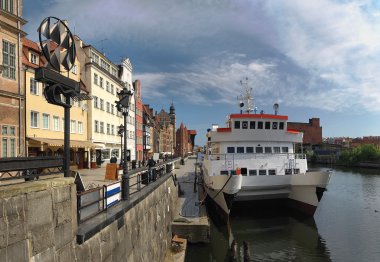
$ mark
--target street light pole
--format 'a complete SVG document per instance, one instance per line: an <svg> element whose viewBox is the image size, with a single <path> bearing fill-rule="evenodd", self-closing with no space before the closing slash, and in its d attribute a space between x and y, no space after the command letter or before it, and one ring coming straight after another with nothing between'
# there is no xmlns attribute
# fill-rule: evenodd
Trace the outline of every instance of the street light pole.
<svg viewBox="0 0 380 262"><path fill-rule="evenodd" d="M129 110L131 99L133 95L133 90L128 90L125 86L121 91L117 93L118 97L119 97L119 101L115 101L117 110L123 114L124 120L124 139L123 164L122 185L122 199L126 201L129 197L129 178L127 162L127 118Z"/></svg>
<svg viewBox="0 0 380 262"><path fill-rule="evenodd" d="M121 143L120 158L120 166L122 166L123 162L123 153L124 155L123 148L123 141L124 127L122 123L118 128L118 135L119 135L121 139Z"/></svg>

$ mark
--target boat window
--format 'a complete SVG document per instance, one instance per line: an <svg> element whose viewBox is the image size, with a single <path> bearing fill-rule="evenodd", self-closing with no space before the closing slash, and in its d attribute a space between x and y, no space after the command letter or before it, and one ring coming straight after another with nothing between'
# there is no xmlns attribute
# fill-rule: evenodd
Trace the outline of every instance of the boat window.
<svg viewBox="0 0 380 262"><path fill-rule="evenodd" d="M280 153L281 151L280 152L280 147L273 147L274 153Z"/></svg>
<svg viewBox="0 0 380 262"><path fill-rule="evenodd" d="M256 128L260 129L263 129L263 122L262 121L258 121L258 127Z"/></svg>
<svg viewBox="0 0 380 262"><path fill-rule="evenodd" d="M227 153L235 153L235 148L233 147L227 147Z"/></svg>
<svg viewBox="0 0 380 262"><path fill-rule="evenodd" d="M269 130L271 125L271 123L269 122L265 122L265 129Z"/></svg>
<svg viewBox="0 0 380 262"><path fill-rule="evenodd" d="M241 168L241 175L246 176L247 176L247 168Z"/></svg>
<svg viewBox="0 0 380 262"><path fill-rule="evenodd" d="M292 173L292 169L285 169L285 175L291 175Z"/></svg>
<svg viewBox="0 0 380 262"><path fill-rule="evenodd" d="M259 175L266 175L266 170L259 170Z"/></svg>
<svg viewBox="0 0 380 262"><path fill-rule="evenodd" d="M254 153L253 148L254 147L246 147L246 153Z"/></svg>
<svg viewBox="0 0 380 262"><path fill-rule="evenodd" d="M300 169L294 169L294 174L299 174L300 173Z"/></svg>
<svg viewBox="0 0 380 262"><path fill-rule="evenodd" d="M256 147L256 153L263 153L263 147Z"/></svg>
<svg viewBox="0 0 380 262"><path fill-rule="evenodd" d="M249 175L252 176L256 176L257 174L257 170L249 170Z"/></svg>
<svg viewBox="0 0 380 262"><path fill-rule="evenodd" d="M242 121L242 129L248 129L248 121Z"/></svg>
<svg viewBox="0 0 380 262"><path fill-rule="evenodd" d="M284 122L280 122L279 125L279 129L282 130L284 129Z"/></svg>
<svg viewBox="0 0 380 262"><path fill-rule="evenodd" d="M268 174L271 175L276 175L276 170L274 169L270 169L269 171L268 169Z"/></svg>
<svg viewBox="0 0 380 262"><path fill-rule="evenodd" d="M228 170L222 170L220 171L221 175L228 175Z"/></svg>
<svg viewBox="0 0 380 262"><path fill-rule="evenodd" d="M278 122L273 122L272 124L272 128L273 130L277 130L278 124Z"/></svg>
<svg viewBox="0 0 380 262"><path fill-rule="evenodd" d="M250 129L255 129L255 124L257 123L254 121L250 121Z"/></svg>
<svg viewBox="0 0 380 262"><path fill-rule="evenodd" d="M234 124L235 129L240 129L240 121L235 121Z"/></svg>
<svg viewBox="0 0 380 262"><path fill-rule="evenodd" d="M244 147L237 147L237 153L244 153Z"/></svg>
<svg viewBox="0 0 380 262"><path fill-rule="evenodd" d="M265 153L272 153L272 148L270 147L265 147Z"/></svg>
<svg viewBox="0 0 380 262"><path fill-rule="evenodd" d="M282 153L288 153L288 147L282 147Z"/></svg>

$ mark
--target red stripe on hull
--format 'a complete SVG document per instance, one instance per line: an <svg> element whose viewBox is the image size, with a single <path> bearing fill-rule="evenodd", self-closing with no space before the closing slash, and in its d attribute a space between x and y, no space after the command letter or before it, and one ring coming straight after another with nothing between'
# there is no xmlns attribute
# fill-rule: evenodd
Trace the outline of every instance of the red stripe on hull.
<svg viewBox="0 0 380 262"><path fill-rule="evenodd" d="M313 216L317 208L317 206L314 206L306 203L291 199L288 199L288 203L289 207L299 211L303 213L308 215Z"/></svg>

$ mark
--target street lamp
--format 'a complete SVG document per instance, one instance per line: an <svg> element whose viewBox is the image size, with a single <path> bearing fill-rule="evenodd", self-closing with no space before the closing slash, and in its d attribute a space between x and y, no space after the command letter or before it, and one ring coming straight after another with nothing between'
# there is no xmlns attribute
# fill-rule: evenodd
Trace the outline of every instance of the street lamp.
<svg viewBox="0 0 380 262"><path fill-rule="evenodd" d="M115 101L117 110L123 114L124 120L124 140L123 161L123 165L122 186L122 199L126 201L129 197L129 179L127 163L127 117L129 112L129 108L133 94L133 90L128 90L125 86L122 90L117 93L119 100L120 101Z"/></svg>
<svg viewBox="0 0 380 262"><path fill-rule="evenodd" d="M120 136L121 140L121 144L120 159L120 166L122 166L123 162L123 141L124 127L122 123L119 127L118 125L118 135Z"/></svg>

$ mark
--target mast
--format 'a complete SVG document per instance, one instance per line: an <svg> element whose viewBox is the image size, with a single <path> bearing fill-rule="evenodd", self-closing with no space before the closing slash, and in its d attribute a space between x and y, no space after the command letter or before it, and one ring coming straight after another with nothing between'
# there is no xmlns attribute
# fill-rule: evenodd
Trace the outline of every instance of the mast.
<svg viewBox="0 0 380 262"><path fill-rule="evenodd" d="M254 106L252 92L252 88L248 86L248 78L244 79L246 80L241 80L240 83L243 88L243 94L239 96L238 95L239 105L241 109L241 113L244 112L248 114L250 114L253 110Z"/></svg>

